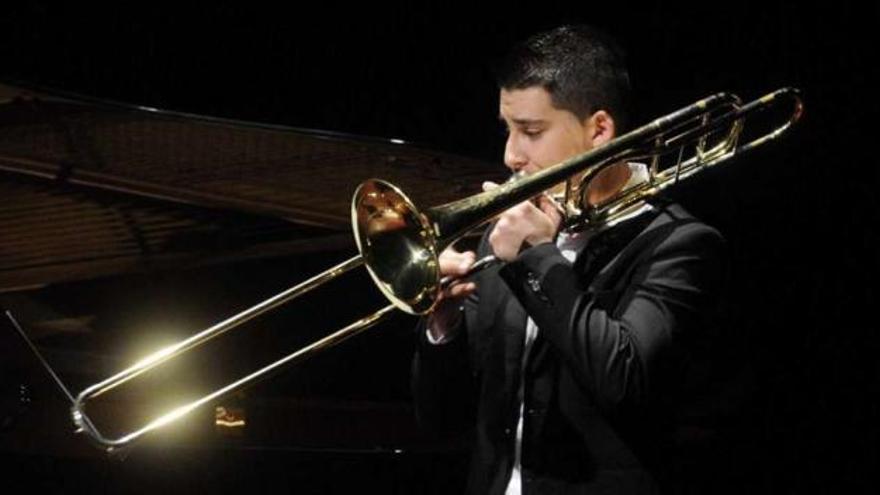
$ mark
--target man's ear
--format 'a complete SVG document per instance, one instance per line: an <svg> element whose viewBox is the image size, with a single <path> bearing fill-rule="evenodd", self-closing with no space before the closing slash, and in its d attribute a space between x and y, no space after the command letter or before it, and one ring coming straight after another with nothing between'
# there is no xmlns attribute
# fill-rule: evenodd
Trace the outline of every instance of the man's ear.
<svg viewBox="0 0 880 495"><path fill-rule="evenodd" d="M613 117L606 110L598 110L588 117L585 127L587 134L586 139L591 143L592 147L600 146L610 141L616 137L616 127Z"/></svg>

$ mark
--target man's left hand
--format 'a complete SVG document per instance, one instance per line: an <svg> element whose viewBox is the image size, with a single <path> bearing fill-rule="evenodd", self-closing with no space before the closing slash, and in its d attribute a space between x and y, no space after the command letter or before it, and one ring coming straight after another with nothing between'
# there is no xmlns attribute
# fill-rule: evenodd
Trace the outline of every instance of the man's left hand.
<svg viewBox="0 0 880 495"><path fill-rule="evenodd" d="M561 223L562 217L552 199L543 194L538 197L536 202L528 201L523 202L505 211L499 216L494 228L489 237L489 241L496 256L506 261L511 261L516 257L524 244L532 246L547 242L552 242ZM497 185L487 181L483 186L484 190L494 189Z"/></svg>

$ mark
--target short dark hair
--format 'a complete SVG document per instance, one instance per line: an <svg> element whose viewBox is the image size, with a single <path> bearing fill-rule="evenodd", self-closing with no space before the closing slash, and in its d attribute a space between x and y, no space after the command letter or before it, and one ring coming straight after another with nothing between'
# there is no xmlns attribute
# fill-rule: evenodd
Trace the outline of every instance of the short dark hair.
<svg viewBox="0 0 880 495"><path fill-rule="evenodd" d="M496 67L496 74L499 87L507 90L522 89L539 85L549 92L555 107L569 111L582 120L599 110L604 110L610 113L615 120L618 134L628 126L631 88L623 50L609 35L589 26L578 25L560 27L534 35L514 47L508 55Z"/></svg>

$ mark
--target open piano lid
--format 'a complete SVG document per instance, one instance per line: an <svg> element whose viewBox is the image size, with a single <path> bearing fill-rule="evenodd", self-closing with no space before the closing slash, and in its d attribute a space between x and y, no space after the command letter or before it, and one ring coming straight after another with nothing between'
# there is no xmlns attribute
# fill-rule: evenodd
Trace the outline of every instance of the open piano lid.
<svg viewBox="0 0 880 495"><path fill-rule="evenodd" d="M0 84L0 233L0 292L155 268L176 267L353 246L349 223L350 196L361 181L375 176L396 183L421 205L434 206L475 193L483 180L497 179L501 169L477 160L428 150L394 139L367 138L345 134L229 120L148 108L60 93Z"/></svg>

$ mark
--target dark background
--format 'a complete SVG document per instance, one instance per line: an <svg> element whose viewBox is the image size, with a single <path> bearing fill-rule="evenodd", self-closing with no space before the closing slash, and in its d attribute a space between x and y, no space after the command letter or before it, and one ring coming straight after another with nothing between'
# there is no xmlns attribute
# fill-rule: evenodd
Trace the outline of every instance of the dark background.
<svg viewBox="0 0 880 495"><path fill-rule="evenodd" d="M802 124L781 143L694 180L675 194L689 209L722 231L731 245L732 267L727 325L743 345L732 350L752 375L730 464L745 492L790 493L870 488L880 456L876 295L877 176L872 129L877 113L877 8L832 5L804 7L792 2L733 3L697 6L655 1L633 6L510 4L479 15L470 7L355 8L324 5L308 15L302 7L256 7L244 2L223 2L201 8L120 6L106 8L56 7L42 1L5 8L0 21L0 78L140 105L238 119L405 139L425 146L500 163L503 139L497 119L497 96L489 67L512 43L536 31L563 23L590 22L618 37L628 52L639 112L638 123L717 91L732 91L748 99L785 85L802 88L807 108ZM395 457L302 455L244 480L241 485L331 491L339 487L365 486L380 491L419 491L446 466L455 481L464 465L441 455L414 454ZM34 485L58 490L62 479L116 489L129 479L148 487L133 460L120 469L83 461L9 455L4 470L34 477ZM406 399L407 356L384 356L375 380L392 382L368 399ZM252 472L263 462L239 453L238 462ZM186 277L164 276L163 282L187 291ZM185 486L198 489L198 477L173 471ZM85 285L53 289L95 294L108 293ZM326 259L314 255L298 262L321 270ZM96 475L93 481L72 473L76 466ZM56 473L56 484L39 484L47 472ZM353 373L370 374L366 358ZM196 471L214 464L193 461ZM340 386L334 392L358 395ZM260 290L257 277L247 283Z"/></svg>

